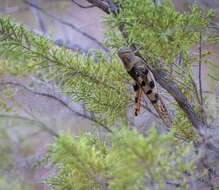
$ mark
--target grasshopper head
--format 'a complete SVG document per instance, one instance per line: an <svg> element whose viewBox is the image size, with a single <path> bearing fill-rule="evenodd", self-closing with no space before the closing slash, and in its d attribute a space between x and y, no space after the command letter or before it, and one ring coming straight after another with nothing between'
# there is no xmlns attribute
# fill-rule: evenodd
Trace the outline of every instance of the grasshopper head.
<svg viewBox="0 0 219 190"><path fill-rule="evenodd" d="M133 54L133 53L132 49L125 46L123 46L123 47L119 49L117 53L120 58L126 57L127 55L132 54Z"/></svg>
<svg viewBox="0 0 219 190"><path fill-rule="evenodd" d="M125 68L128 70L132 67L133 60L135 59L135 55L133 50L130 48L123 46L125 47L123 47L119 49L117 55L118 53L118 55L122 61Z"/></svg>

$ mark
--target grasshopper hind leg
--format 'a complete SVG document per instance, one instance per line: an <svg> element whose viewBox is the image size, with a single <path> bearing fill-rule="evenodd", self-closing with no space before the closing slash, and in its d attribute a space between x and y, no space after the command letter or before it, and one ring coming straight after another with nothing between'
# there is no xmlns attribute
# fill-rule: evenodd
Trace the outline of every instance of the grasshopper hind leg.
<svg viewBox="0 0 219 190"><path fill-rule="evenodd" d="M139 116L138 115L140 111L140 106L142 91L141 87L138 85L136 81L133 81L134 96L135 100L134 113L135 116Z"/></svg>

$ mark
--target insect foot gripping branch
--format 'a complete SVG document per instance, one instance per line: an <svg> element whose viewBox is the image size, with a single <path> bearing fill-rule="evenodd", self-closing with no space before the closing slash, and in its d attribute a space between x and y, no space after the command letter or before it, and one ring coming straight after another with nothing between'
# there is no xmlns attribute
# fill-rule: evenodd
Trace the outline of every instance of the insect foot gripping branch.
<svg viewBox="0 0 219 190"><path fill-rule="evenodd" d="M123 47L118 50L118 55L122 62L126 70L133 79L133 85L135 97L135 108L134 115L137 116L140 111L140 102L142 90L144 92L161 118L168 127L170 127L172 122L171 121L169 114L161 98L157 92L157 89L155 83L156 82L152 79L154 78L152 74L147 68L146 64L143 59L142 59L134 54L133 50L127 47Z"/></svg>

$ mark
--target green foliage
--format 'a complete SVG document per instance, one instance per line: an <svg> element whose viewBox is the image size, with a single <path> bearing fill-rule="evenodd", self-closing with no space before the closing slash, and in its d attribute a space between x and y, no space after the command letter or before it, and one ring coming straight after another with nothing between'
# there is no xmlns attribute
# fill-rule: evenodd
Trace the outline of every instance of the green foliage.
<svg viewBox="0 0 219 190"><path fill-rule="evenodd" d="M127 74L115 56L106 58L100 52L95 55L99 62L95 62L95 58L80 55L79 52L74 54L69 50L58 47L54 47L49 41L42 36L35 36L26 30L20 25L15 25L6 18L0 18L0 48L1 56L5 61L1 64L0 69L3 74L8 73L20 76L27 76L31 74L36 75L41 81L45 78L54 80L62 87L62 91L73 97L74 101L83 103L86 109L90 110L98 114L98 121L100 122L104 121L110 124L118 118L124 118L126 111L126 106L131 100L130 93L127 93L127 84L129 79Z"/></svg>
<svg viewBox="0 0 219 190"><path fill-rule="evenodd" d="M90 189L105 189L100 184L108 184L109 189L116 190L129 190L152 189L152 184L154 189L166 189L166 182L169 180L182 182L181 183L182 190L190 179L183 174L184 171L193 172L194 170L194 157L189 152L193 149L191 144L185 143L181 143L177 144L174 139L174 130L166 134L157 134L157 133L154 127L149 131L146 138L134 130L130 130L123 127L121 131L114 130L112 134L107 137L105 143L94 137L90 134L86 134L81 136L72 138L70 135L63 135L55 140L55 144L52 145L49 150L49 159L58 167L58 173L47 181L53 188L59 190L63 189L68 190L75 189L79 190Z"/></svg>
<svg viewBox="0 0 219 190"><path fill-rule="evenodd" d="M211 10L206 16L199 10L195 3L189 12L183 14L176 11L172 3L168 0L163 0L161 7L149 0L144 0L146 1L138 0L134 1L130 0L125 1L121 0L120 3L122 3L122 8L120 11L119 16L115 17L112 15L108 18L106 20L110 27L117 31L118 26L125 24L124 31L129 35L128 44L134 43L146 50L147 53L157 58L162 58L166 64L171 64L176 58L179 53L183 54L188 55L188 51L191 46L195 43L199 41L199 33L202 27L206 26L207 20L213 13ZM121 42L118 46L114 40L110 42L112 47L121 47ZM113 34L117 36L117 33L112 33L111 31L110 36ZM116 37L111 37L111 39L116 39Z"/></svg>
<svg viewBox="0 0 219 190"><path fill-rule="evenodd" d="M112 189L144 189L145 185L148 189L152 189L150 184L154 184L155 189L165 189L165 180L171 179L174 180L180 180L184 181L182 184L186 181L186 177L181 173L188 170L193 171L193 159L191 156L191 160L187 160L188 153L192 148L191 144L182 143L181 145L176 145L174 139L174 130L166 134L157 135L155 128L151 128L146 138L139 134L135 131L130 131L124 128L119 134L112 137L112 148L111 159L119 158L118 159L110 172L111 176L115 178L111 185ZM174 154L171 152L174 148Z"/></svg>
<svg viewBox="0 0 219 190"><path fill-rule="evenodd" d="M49 151L50 157L51 155L52 162L58 166L59 170L58 174L50 179L48 183L52 186L56 187L56 189L64 189L68 190L73 189L101 189L98 183L93 179L92 175L97 175L97 177L104 177L105 171L110 163L106 162L107 151L105 145L100 142L89 134L80 137L76 137L73 139L71 135L64 135L56 139L56 143L52 145Z"/></svg>
<svg viewBox="0 0 219 190"><path fill-rule="evenodd" d="M192 124L189 122L187 117L185 113L178 107L177 108L177 103L175 103L175 108L173 124L177 133L181 137L188 140L192 140L191 141L196 139L197 135L193 128Z"/></svg>

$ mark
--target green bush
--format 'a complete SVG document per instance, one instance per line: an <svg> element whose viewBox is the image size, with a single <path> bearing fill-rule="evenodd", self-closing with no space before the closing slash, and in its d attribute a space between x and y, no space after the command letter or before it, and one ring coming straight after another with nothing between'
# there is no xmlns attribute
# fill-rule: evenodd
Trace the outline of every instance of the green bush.
<svg viewBox="0 0 219 190"><path fill-rule="evenodd" d="M194 167L195 155L190 154L193 149L192 144L183 142L177 143L174 136L174 131L164 134L158 134L153 126L149 131L147 137L143 137L143 135L134 130L130 130L123 126L121 130L114 130L113 133L107 136L104 142L90 134L85 134L78 137L72 137L71 135L63 134L60 138L56 138L55 142L50 148L48 152L49 160L56 165L58 170L56 174L49 179L46 183L55 189L60 190L64 189L67 190L78 189L82 190L89 189L102 189L106 186L113 190L129 190L152 189L152 187L156 189L167 189L167 181L180 181L180 188L187 187L187 183L192 179L184 174L185 171L191 175L194 171Z"/></svg>

